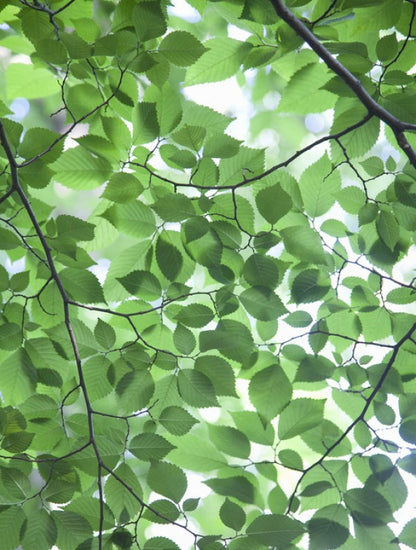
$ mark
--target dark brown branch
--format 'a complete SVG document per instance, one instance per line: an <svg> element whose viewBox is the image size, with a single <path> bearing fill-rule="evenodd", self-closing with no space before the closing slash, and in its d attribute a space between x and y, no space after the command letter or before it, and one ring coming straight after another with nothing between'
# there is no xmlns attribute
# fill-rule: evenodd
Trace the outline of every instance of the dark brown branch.
<svg viewBox="0 0 416 550"><path fill-rule="evenodd" d="M80 386L82 391L87 412L87 417L89 432L89 443L93 446L99 467L102 463L100 455L95 439L93 421L93 411L84 378L80 353L73 329L69 311L69 304L70 300L63 286L53 259L50 248L43 233L32 206L21 185L19 180L17 164L2 124L0 120L0 142L6 154L10 167L12 178L12 185L19 197L32 223L46 256L47 262L52 278L56 284L63 302L64 316L64 321L71 344L77 370ZM102 531L99 534L99 550L102 548ZM101 498L101 482L99 478L98 485Z"/></svg>
<svg viewBox="0 0 416 550"><path fill-rule="evenodd" d="M8 197L12 195L12 194L15 190L13 186L14 185L12 185L5 194L1 197L0 198L0 204L6 200L7 200ZM1 129L3 131L4 131L2 127Z"/></svg>
<svg viewBox="0 0 416 550"><path fill-rule="evenodd" d="M159 175L146 164L143 164L132 161L129 164L146 169L150 175L160 180L175 186L176 187L191 187L203 190L213 190L238 189L238 188L260 180L280 169L289 166L295 160L307 152L319 145L327 141L336 140L344 136L367 123L372 118L372 114L368 114L363 119L343 130L334 134L330 134L318 139L299 150L283 161L273 166L260 174L249 178L245 178L236 184L207 186L191 183L186 183L176 182L168 178Z"/></svg>
<svg viewBox="0 0 416 550"><path fill-rule="evenodd" d="M416 151L412 148L404 134L405 130L416 131L416 124L412 124L401 120L397 118L377 103L362 85L361 81L357 78L331 54L313 33L309 30L307 26L292 13L285 5L282 0L269 0L274 8L277 15L282 19L295 31L298 36L302 38L330 69L342 79L366 108L371 115L375 116L387 124L393 131L399 146L407 156L411 164L416 168Z"/></svg>
<svg viewBox="0 0 416 550"><path fill-rule="evenodd" d="M369 408L377 394L380 390L392 367L403 344L411 338L416 329L416 323L414 323L404 336L397 342L393 349L391 356L386 365L383 372L368 398L361 412L334 443L328 447L324 454L316 461L303 471L302 475L297 482L294 490L289 500L287 511L290 511L298 489L303 479L307 473L317 466L322 464L324 461L331 453L347 436L356 425L362 420L363 420Z"/></svg>
<svg viewBox="0 0 416 550"><path fill-rule="evenodd" d="M55 145L67 137L71 133L74 128L92 115L103 107L109 104L112 98L115 97L118 92L122 82L123 77L127 69L127 67L123 69L120 68L120 77L116 87L112 93L110 94L108 98L95 107L90 111L78 119L73 121L67 129L67 130L60 135L43 151L19 164L16 164L16 168L22 168L29 165L38 159L42 157L51 151Z"/></svg>

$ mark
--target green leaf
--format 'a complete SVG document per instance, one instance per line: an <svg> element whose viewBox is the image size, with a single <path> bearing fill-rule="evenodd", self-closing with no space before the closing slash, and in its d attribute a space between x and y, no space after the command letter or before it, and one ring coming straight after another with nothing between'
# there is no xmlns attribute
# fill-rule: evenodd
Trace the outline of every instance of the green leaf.
<svg viewBox="0 0 416 550"><path fill-rule="evenodd" d="M146 541L143 547L143 550L180 550L179 546L171 540L165 537L152 537Z"/></svg>
<svg viewBox="0 0 416 550"><path fill-rule="evenodd" d="M279 439L289 439L294 437L317 426L322 422L325 400L319 400L303 398L299 398L290 402L286 408L282 412L279 418L278 431L278 435Z"/></svg>
<svg viewBox="0 0 416 550"><path fill-rule="evenodd" d="M329 280L323 271L316 269L306 269L298 274L293 281L291 289L293 300L297 303L307 303L314 302L323 298L328 292L330 288Z"/></svg>
<svg viewBox="0 0 416 550"><path fill-rule="evenodd" d="M97 323L94 329L94 335L98 343L105 349L111 349L116 341L116 334L112 326L108 324L100 319L98 319Z"/></svg>
<svg viewBox="0 0 416 550"><path fill-rule="evenodd" d="M232 427L224 426L210 425L208 428L210 439L219 450L231 456L235 456L239 458L248 458L250 453L250 443L246 435L242 432Z"/></svg>
<svg viewBox="0 0 416 550"><path fill-rule="evenodd" d="M112 175L103 193L103 197L117 203L126 203L135 200L142 190L143 188L138 179L132 174L120 172Z"/></svg>
<svg viewBox="0 0 416 550"><path fill-rule="evenodd" d="M229 38L223 37L218 37L205 42L204 46L209 49L188 69L186 76L185 85L190 86L201 83L221 81L235 74L243 62L245 57L251 48L250 44Z"/></svg>
<svg viewBox="0 0 416 550"><path fill-rule="evenodd" d="M276 264L271 257L258 254L252 254L245 262L243 270L243 276L250 285L258 285L269 288L274 289L277 285L279 281L279 272Z"/></svg>
<svg viewBox="0 0 416 550"><path fill-rule="evenodd" d="M151 502L149 505L150 509L148 508L144 511L143 518L147 519L153 523L166 524L177 520L180 514L178 508L170 501L163 499L162 499Z"/></svg>
<svg viewBox="0 0 416 550"><path fill-rule="evenodd" d="M360 225L364 225L370 223L376 219L378 212L378 206L374 203L365 203L360 209L358 213Z"/></svg>
<svg viewBox="0 0 416 550"><path fill-rule="evenodd" d="M159 46L159 50L169 61L179 66L188 66L193 64L206 50L202 43L191 33L184 31L175 31L165 36Z"/></svg>
<svg viewBox="0 0 416 550"><path fill-rule="evenodd" d="M281 218L290 211L292 205L292 201L289 195L284 191L279 183L261 190L256 194L256 203L260 213L269 223L274 224Z"/></svg>
<svg viewBox="0 0 416 550"><path fill-rule="evenodd" d="M202 438L191 434L181 440L181 445L176 449L172 451L171 456L172 461L186 469L198 472L205 472L215 470L224 467L227 463L227 459L208 441L206 437Z"/></svg>
<svg viewBox="0 0 416 550"><path fill-rule="evenodd" d="M219 158L228 158L232 157L238 153L241 142L227 134L219 133L221 134L214 134L207 138L204 145L204 157Z"/></svg>
<svg viewBox="0 0 416 550"><path fill-rule="evenodd" d="M33 394L35 390L37 381L37 373L30 358L25 349L20 348L4 359L0 365L0 384L3 398L11 405L20 404Z"/></svg>
<svg viewBox="0 0 416 550"><path fill-rule="evenodd" d="M95 226L94 225L74 216L66 215L59 215L56 220L56 227L59 237L67 239L73 239L77 241L89 241L93 239Z"/></svg>
<svg viewBox="0 0 416 550"><path fill-rule="evenodd" d="M144 433L136 436L132 439L129 445L129 451L135 455L138 458L142 460L161 460L175 447L171 443L161 436L153 433Z"/></svg>
<svg viewBox="0 0 416 550"><path fill-rule="evenodd" d="M146 2L141 2L135 5L132 11L132 20L137 36L140 41L146 41L164 34L167 28L165 19L159 2L153 1L144 1Z"/></svg>
<svg viewBox="0 0 416 550"><path fill-rule="evenodd" d="M111 173L111 167L109 162L105 158L93 156L84 148L79 146L67 150L50 166L56 173L55 178L59 183L71 189L78 190L83 190L94 189L100 186L107 180Z"/></svg>
<svg viewBox="0 0 416 550"><path fill-rule="evenodd" d="M20 246L21 244L19 239L16 234L9 230L0 227L0 239L1 245L3 250L8 250L16 248Z"/></svg>
<svg viewBox="0 0 416 550"><path fill-rule="evenodd" d="M392 290L388 293L386 297L386 301L396 304L406 304L414 302L416 299L416 292L410 289L404 288L397 288Z"/></svg>
<svg viewBox="0 0 416 550"><path fill-rule="evenodd" d="M164 220L170 222L180 222L196 214L192 201L184 195L178 193L173 195L167 195L157 200L152 206L153 210Z"/></svg>
<svg viewBox="0 0 416 550"><path fill-rule="evenodd" d="M57 80L51 72L42 67L35 67L31 64L13 63L7 68L6 83L6 94L8 100L25 97L27 100L34 99L45 98L59 93L59 86ZM30 89L27 85L27 82L31 83Z"/></svg>
<svg viewBox="0 0 416 550"><path fill-rule="evenodd" d="M232 497L246 503L254 503L254 487L244 476L233 476L235 477L217 478L210 479L203 482L207 485L215 492L220 495Z"/></svg>
<svg viewBox="0 0 416 550"><path fill-rule="evenodd" d="M416 519L412 519L405 525L399 537L400 542L409 546L412 548L416 548Z"/></svg>
<svg viewBox="0 0 416 550"><path fill-rule="evenodd" d="M25 451L30 445L33 439L35 434L24 431L18 431L20 432L10 434L5 436L2 441L1 446L2 448L10 453L19 454Z"/></svg>
<svg viewBox="0 0 416 550"><path fill-rule="evenodd" d="M256 373L251 380L249 386L249 395L251 403L253 404L260 416L268 420L275 418L284 408L290 402L292 395L292 387L289 380L281 367L277 365L273 365L262 370Z"/></svg>
<svg viewBox="0 0 416 550"><path fill-rule="evenodd" d="M331 505L323 508L315 513L311 520L308 521L307 526L310 538L310 546L311 550L320 550L323 548L334 549L342 546L347 540L349 536L349 527L347 510L339 505Z"/></svg>
<svg viewBox="0 0 416 550"><path fill-rule="evenodd" d="M196 345L196 341L195 337L191 331L183 325L179 323L176 328L173 334L173 339L176 349L181 353L188 355L193 351Z"/></svg>
<svg viewBox="0 0 416 550"><path fill-rule="evenodd" d="M14 323L6 323L0 326L0 348L6 350L14 350L21 346L23 334L20 326Z"/></svg>
<svg viewBox="0 0 416 550"><path fill-rule="evenodd" d="M351 214L358 214L361 208L366 204L366 200L364 192L356 186L347 186L340 190L337 194L337 200L341 207L347 212Z"/></svg>
<svg viewBox="0 0 416 550"><path fill-rule="evenodd" d="M305 311L297 311L290 314L283 319L288 324L293 327L305 327L310 325L313 319L309 313ZM293 287L292 290L293 293Z"/></svg>
<svg viewBox="0 0 416 550"><path fill-rule="evenodd" d="M326 262L322 244L318 234L309 227L304 225L300 226L293 226L283 229L281 232L286 250L295 257L305 262L309 262L313 264L325 264Z"/></svg>
<svg viewBox="0 0 416 550"><path fill-rule="evenodd" d="M111 535L111 540L117 547L122 548L130 548L133 543L133 536L130 532L125 529L121 528L117 528Z"/></svg>
<svg viewBox="0 0 416 550"><path fill-rule="evenodd" d="M415 444L416 440L416 418L410 418L410 419L403 421L399 429L399 433L402 439L411 444Z"/></svg>
<svg viewBox="0 0 416 550"><path fill-rule="evenodd" d="M35 544L37 548L42 549L50 548L55 543L57 536L57 527L52 517L45 511L47 510L36 510L31 513L27 521L24 532L22 543L23 548L29 548L31 544Z"/></svg>
<svg viewBox="0 0 416 550"><path fill-rule="evenodd" d="M182 267L183 261L182 255L176 246L171 243L169 232L165 231L159 235L156 244L156 259L159 267L165 277L171 281L175 280Z"/></svg>
<svg viewBox="0 0 416 550"><path fill-rule="evenodd" d="M198 498L189 498L191 499L187 499L183 502L183 506L182 506L184 511L194 511L198 506L200 499Z"/></svg>
<svg viewBox="0 0 416 550"><path fill-rule="evenodd" d="M143 408L147 405L154 393L155 389L155 385L152 377L150 373L146 371L133 371L128 370L120 379L115 388L117 394L120 398L121 409L129 412L139 410Z"/></svg>
<svg viewBox="0 0 416 550"><path fill-rule="evenodd" d="M406 456L400 459L399 459L398 463L397 463L400 468L412 474L416 474L416 457L415 453L411 453Z"/></svg>
<svg viewBox="0 0 416 550"><path fill-rule="evenodd" d="M298 521L283 515L273 514L268 515L261 515L251 522L246 531L249 538L255 542L258 542L266 546L274 546L276 549L283 550L287 548L291 541L301 536L305 531L304 526Z"/></svg>
<svg viewBox="0 0 416 550"><path fill-rule="evenodd" d="M192 304L181 309L176 316L176 319L186 326L194 328L200 328L206 326L214 317L213 313L210 308L204 305L200 304Z"/></svg>
<svg viewBox="0 0 416 550"><path fill-rule="evenodd" d="M226 498L220 509L220 517L222 521L226 526L231 528L236 531L240 531L244 524L246 520L246 514L242 507Z"/></svg>
<svg viewBox="0 0 416 550"><path fill-rule="evenodd" d="M184 496L187 486L187 478L183 471L178 467L172 464L164 462L152 462L147 477L147 483L152 490L178 503Z"/></svg>
<svg viewBox="0 0 416 550"><path fill-rule="evenodd" d="M220 184L228 185L244 181L244 180L260 174L264 171L265 157L264 149L257 149L241 146L238 153L230 158L221 159L219 167L220 171Z"/></svg>
<svg viewBox="0 0 416 550"><path fill-rule="evenodd" d="M337 195L341 188L341 180L338 172L333 170L332 165L326 153L325 155L305 170L302 175L299 181L299 186L304 204L305 212L312 217L317 217L326 213L334 205Z"/></svg>
<svg viewBox="0 0 416 550"><path fill-rule="evenodd" d="M151 142L159 136L159 126L156 111L156 104L142 101L136 105L133 114L133 140L135 144L142 144ZM156 4L156 2L140 3L139 6L151 5Z"/></svg>
<svg viewBox="0 0 416 550"><path fill-rule="evenodd" d="M181 436L189 432L198 421L191 414L181 407L175 406L169 406L163 410L159 417L159 421L165 429L174 435Z"/></svg>
<svg viewBox="0 0 416 550"><path fill-rule="evenodd" d="M382 210L376 221L376 225L379 236L389 249L393 251L399 239L400 233L399 225L395 217L389 211Z"/></svg>
<svg viewBox="0 0 416 550"><path fill-rule="evenodd" d="M194 368L206 375L211 381L217 395L227 395L235 397L236 395L236 378L233 369L227 361L220 357L212 355L204 355L197 357Z"/></svg>
<svg viewBox="0 0 416 550"><path fill-rule="evenodd" d="M113 476L109 476L107 480L104 488L106 500L109 506L117 518L125 518L129 519L135 517L139 511L141 506L139 500L128 490L128 486L137 496L142 497L142 490L136 475L127 463L122 463L113 471L117 477Z"/></svg>
<svg viewBox="0 0 416 550"><path fill-rule="evenodd" d="M116 229L130 236L142 238L152 235L156 228L155 218L151 209L144 203L136 201L121 205L115 205L109 208L103 215Z"/></svg>
<svg viewBox="0 0 416 550"><path fill-rule="evenodd" d="M282 464L287 467L292 469L303 470L303 464L302 459L299 454L295 451L291 449L286 449L281 451L280 450L278 457Z"/></svg>
<svg viewBox="0 0 416 550"><path fill-rule="evenodd" d="M376 491L368 488L358 488L349 490L344 494L344 499L347 506L351 511L354 518L362 524L371 526L382 525L386 522L392 521L392 514L390 506L386 499Z"/></svg>
<svg viewBox="0 0 416 550"><path fill-rule="evenodd" d="M290 112L300 114L316 113L322 111L323 106L327 109L333 107L335 103L335 96L323 89L324 84L329 80L330 74L324 63L310 63L300 69L291 77L289 82L283 91L282 98L277 109L281 112Z"/></svg>
<svg viewBox="0 0 416 550"><path fill-rule="evenodd" d="M72 268L69 267L62 270L59 275L65 289L73 300L86 303L101 303L105 301L103 290L98 280L94 274L89 271Z"/></svg>
<svg viewBox="0 0 416 550"><path fill-rule="evenodd" d="M102 398L110 393L113 389L113 388L108 379L108 372L111 365L110 361L105 357L96 356L90 358L84 363L83 370L86 384L91 401Z"/></svg>
<svg viewBox="0 0 416 550"><path fill-rule="evenodd" d="M296 374L295 381L298 382L313 382L327 379L332 376L336 367L330 360L320 356L306 355L301 361Z"/></svg>
<svg viewBox="0 0 416 550"><path fill-rule="evenodd" d="M68 548L76 542L80 544L92 536L92 530L90 525L86 519L79 515L69 511L65 510L63 511L53 511L51 515L52 515L58 528L58 533L57 544L59 547Z"/></svg>
<svg viewBox="0 0 416 550"><path fill-rule="evenodd" d="M242 411L240 412L232 412L231 415L238 429L248 436L250 441L264 445L272 445L274 440L274 431L270 423L265 423L255 411Z"/></svg>
<svg viewBox="0 0 416 550"><path fill-rule="evenodd" d="M200 150L206 134L205 128L198 126L193 126L186 124L177 131L172 135L172 137L176 143L189 148L196 152Z"/></svg>
<svg viewBox="0 0 416 550"><path fill-rule="evenodd" d="M191 369L182 369L178 374L178 391L182 398L190 405L200 408L218 406L218 402L216 397L214 388L211 382L207 376L201 372Z"/></svg>
<svg viewBox="0 0 416 550"><path fill-rule="evenodd" d="M148 271L137 270L131 272L127 275L117 279L129 293L145 300L157 300L161 295L162 291L160 283L154 274Z"/></svg>
<svg viewBox="0 0 416 550"><path fill-rule="evenodd" d="M165 82L161 87L152 89L152 95L145 96L149 99L156 102L156 106L161 135L166 135L178 126L182 117L182 111L181 96L177 90L168 82Z"/></svg>
<svg viewBox="0 0 416 550"><path fill-rule="evenodd" d="M271 290L265 287L255 286L242 292L239 297L247 312L255 318L264 321L270 321L275 319L287 312L280 298Z"/></svg>
<svg viewBox="0 0 416 550"><path fill-rule="evenodd" d="M226 319L219 322L215 330L201 332L199 336L199 344L202 352L207 351L212 349L216 349L226 357L244 363L252 352L253 338L251 333L247 327L238 321Z"/></svg>

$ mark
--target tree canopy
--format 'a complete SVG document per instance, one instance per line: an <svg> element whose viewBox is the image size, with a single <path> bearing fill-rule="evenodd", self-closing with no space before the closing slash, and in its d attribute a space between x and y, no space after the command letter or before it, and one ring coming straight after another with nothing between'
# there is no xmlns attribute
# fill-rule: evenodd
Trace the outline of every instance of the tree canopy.
<svg viewBox="0 0 416 550"><path fill-rule="evenodd" d="M416 230L416 39L415 0L186 0L193 17L184 17L174 0L3 0L0 6L0 293L0 533L2 550L103 550L135 548L146 550L416 549L416 519L402 519L416 465L415 281L411 254ZM233 77L249 105L246 123L235 113L198 102L198 85L210 83L220 98L222 82Z"/></svg>

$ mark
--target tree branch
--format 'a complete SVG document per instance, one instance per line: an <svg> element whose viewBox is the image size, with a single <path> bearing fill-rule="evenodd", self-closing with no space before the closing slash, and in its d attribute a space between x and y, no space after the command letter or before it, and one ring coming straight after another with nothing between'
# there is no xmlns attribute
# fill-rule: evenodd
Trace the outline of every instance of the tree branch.
<svg viewBox="0 0 416 550"><path fill-rule="evenodd" d="M282 0L270 0L277 15L287 23L311 48L332 71L339 76L368 110L370 114L377 117L388 125L392 130L399 146L407 156L411 164L416 168L416 151L412 148L404 134L405 130L416 131L416 124L405 122L397 118L376 102L363 86L360 80L356 77L329 52L325 47L303 22L296 17L284 4Z"/></svg>
<svg viewBox="0 0 416 550"><path fill-rule="evenodd" d="M328 447L324 454L316 461L304 470L296 485L294 490L289 500L287 511L290 511L298 489L305 475L314 468L322 463L330 454L347 436L351 431L364 417L377 394L380 390L392 367L403 344L411 338L416 329L416 323L414 323L404 336L397 342L387 363L380 378L367 399L365 404L361 412L334 443Z"/></svg>

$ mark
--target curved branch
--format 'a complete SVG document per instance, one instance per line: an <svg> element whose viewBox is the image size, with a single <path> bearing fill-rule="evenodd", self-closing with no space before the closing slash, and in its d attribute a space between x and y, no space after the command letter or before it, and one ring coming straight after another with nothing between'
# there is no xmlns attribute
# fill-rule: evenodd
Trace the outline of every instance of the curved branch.
<svg viewBox="0 0 416 550"><path fill-rule="evenodd" d="M392 130L399 146L407 156L411 164L416 168L416 152L409 143L404 133L405 130L416 131L416 124L412 124L401 120L397 118L377 103L362 85L361 81L336 59L302 21L297 18L284 4L282 0L270 0L271 3L277 15L282 19L295 31L298 36L302 38L329 68L342 79L366 108L370 114L377 117L388 125Z"/></svg>
<svg viewBox="0 0 416 550"><path fill-rule="evenodd" d="M414 323L404 336L397 342L387 363L377 383L374 387L365 404L361 412L333 444L329 446L323 455L316 461L304 470L296 485L294 490L289 500L287 511L290 511L299 486L307 473L317 466L323 463L324 461L330 454L347 436L356 425L362 420L363 420L370 406L377 394L380 390L392 367L403 344L411 338L416 329L416 323Z"/></svg>
<svg viewBox="0 0 416 550"><path fill-rule="evenodd" d="M196 189L206 190L234 190L258 181L280 169L289 166L295 160L307 152L326 141L335 140L335 141L367 123L373 116L368 113L365 117L356 123L334 134L328 134L314 141L308 145L298 150L285 160L275 165L258 175L244 179L234 184L222 185L214 185L210 186L191 183L177 182L160 175L146 164L144 164L132 161L125 164L129 164L143 168L152 176L160 180L170 184L176 187L192 187Z"/></svg>

